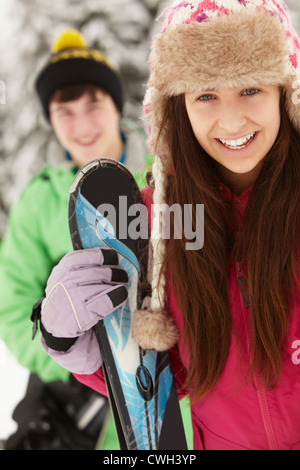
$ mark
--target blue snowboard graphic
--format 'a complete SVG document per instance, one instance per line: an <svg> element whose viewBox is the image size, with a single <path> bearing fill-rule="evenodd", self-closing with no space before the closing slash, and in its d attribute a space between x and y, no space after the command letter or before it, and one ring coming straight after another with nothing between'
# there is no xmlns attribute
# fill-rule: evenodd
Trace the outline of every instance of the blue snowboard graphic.
<svg viewBox="0 0 300 470"><path fill-rule="evenodd" d="M69 206L69 219L70 231L74 249L86 249L96 247L110 247L117 251L119 256L119 266L127 271L129 279L128 290L129 295L126 303L98 324L97 332L104 363L106 382L121 448L133 450L186 449L186 445L179 407L168 353L158 353L154 351L143 351L131 337L131 316L138 307L138 285L141 273L137 250L135 253L128 247L133 245L117 238L116 229L104 214L99 212L99 206L112 202L108 192L117 192L119 177L124 197L124 181L126 186L125 191L130 191L134 181L126 168L111 160L98 160L81 169L75 177L70 193ZM83 196L83 183L88 188L89 178L94 191L98 191L95 176L99 178L99 185L108 185L104 192L106 200L92 196L93 204L87 198L91 192L90 186ZM138 195L136 187L134 198Z"/></svg>

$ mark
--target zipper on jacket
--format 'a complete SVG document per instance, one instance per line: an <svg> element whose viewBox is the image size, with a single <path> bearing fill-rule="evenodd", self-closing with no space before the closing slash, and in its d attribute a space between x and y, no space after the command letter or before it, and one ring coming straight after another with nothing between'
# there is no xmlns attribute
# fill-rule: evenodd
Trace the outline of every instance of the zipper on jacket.
<svg viewBox="0 0 300 470"><path fill-rule="evenodd" d="M242 274L241 268L239 262L236 263L237 271L237 283L240 289L245 306L248 308L250 307L250 303L249 298L246 281Z"/></svg>
<svg viewBox="0 0 300 470"><path fill-rule="evenodd" d="M266 435L270 450L277 450L277 445L275 436L271 420L265 389L262 382L261 377L258 371L254 371L254 382L256 387L258 400L263 423ZM241 294L246 308L250 308L250 304L246 280L243 276L239 261L237 262L236 267L237 276L236 281L240 289ZM248 331L250 332L250 318L248 314L246 317ZM248 334L248 347L250 347L250 343L249 336Z"/></svg>

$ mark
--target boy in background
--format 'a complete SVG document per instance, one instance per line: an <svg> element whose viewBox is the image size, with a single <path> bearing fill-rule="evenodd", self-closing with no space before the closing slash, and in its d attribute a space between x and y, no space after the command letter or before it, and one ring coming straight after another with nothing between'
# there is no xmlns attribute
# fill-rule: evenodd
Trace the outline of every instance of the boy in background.
<svg viewBox="0 0 300 470"><path fill-rule="evenodd" d="M145 153L144 138L132 125L123 127L121 119L124 101L122 81L103 52L88 47L83 37L76 30L66 30L53 43L51 57L36 79L36 89L43 111L66 155L66 163L56 167L46 166L41 173L32 179L10 211L6 233L0 245L0 337L22 366L31 372L26 396L16 409L13 416L19 426L18 431L7 442L6 449L55 449L96 448L100 431L104 429L107 416L108 401L77 383L68 372L59 366L42 350L39 341L31 341L32 324L30 318L32 307L43 295L46 282L53 267L72 248L68 226L68 197L71 184L77 171L87 163L98 158L110 158L121 162L133 173L140 187L144 185L146 166L151 164L151 157ZM118 447L111 419L105 436L105 448L114 449ZM92 416L88 421L85 416Z"/></svg>

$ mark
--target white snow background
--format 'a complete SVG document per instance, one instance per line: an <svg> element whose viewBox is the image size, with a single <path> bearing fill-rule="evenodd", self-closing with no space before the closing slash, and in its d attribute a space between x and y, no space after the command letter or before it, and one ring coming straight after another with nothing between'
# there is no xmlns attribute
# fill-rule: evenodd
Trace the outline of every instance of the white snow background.
<svg viewBox="0 0 300 470"><path fill-rule="evenodd" d="M0 9L0 84L6 86L0 88L0 238L4 235L9 208L28 181L46 162L55 163L61 158L60 153L54 151L57 145L50 128L44 121L37 101L33 91L33 84L37 71L48 56L51 44L55 36L65 27L79 28L85 36L89 44L101 48L109 56L121 73L125 82L126 100L125 114L138 122L141 115L141 104L144 93L144 87L148 74L147 62L150 38L160 26L154 20L169 0L84 0L57 0L53 3L46 0L1 0ZM23 397L27 386L28 371L19 365L0 339L0 440L5 440L17 428L12 418L12 413L15 407ZM286 0L294 18L294 26L300 34L300 0Z"/></svg>

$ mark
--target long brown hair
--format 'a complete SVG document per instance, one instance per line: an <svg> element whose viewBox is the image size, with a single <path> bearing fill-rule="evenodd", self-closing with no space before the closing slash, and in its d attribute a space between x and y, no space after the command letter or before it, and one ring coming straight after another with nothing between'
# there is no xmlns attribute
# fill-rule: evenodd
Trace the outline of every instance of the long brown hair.
<svg viewBox="0 0 300 470"><path fill-rule="evenodd" d="M230 209L220 193L213 159L209 157L199 145L194 135L187 115L183 95L169 98L162 126L167 125L171 173L168 177L167 204L205 204L204 245L201 250L193 251L186 250L184 237L180 240L172 238L167 242L163 269L171 274L171 285L183 316L185 341L189 351L190 360L186 384L191 391L192 401L205 396L216 384L224 368L228 353L233 329L228 296L228 268L233 259L240 261L246 282L251 311L250 326L250 347L248 377L252 376L253 369L259 369L266 387L270 388L276 384L280 375L282 356L282 344L287 334L292 300L291 294L296 283L298 259L300 220L300 137L291 126L284 104L284 97L281 98L281 124L277 140L264 160L262 169L254 185L246 210L242 229L238 240L234 238L227 222Z"/></svg>

